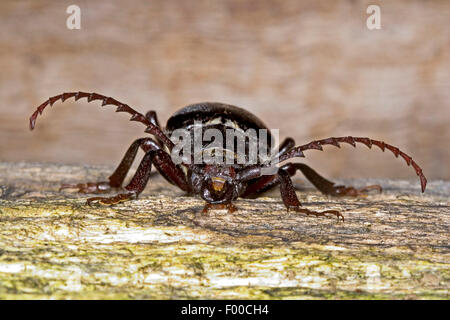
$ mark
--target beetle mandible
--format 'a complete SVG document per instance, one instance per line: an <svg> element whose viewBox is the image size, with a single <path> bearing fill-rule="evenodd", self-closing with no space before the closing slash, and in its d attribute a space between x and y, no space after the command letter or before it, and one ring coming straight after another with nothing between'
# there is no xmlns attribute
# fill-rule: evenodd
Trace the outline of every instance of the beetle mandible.
<svg viewBox="0 0 450 320"><path fill-rule="evenodd" d="M131 144L119 165L107 181L72 184L63 184L60 188L77 188L78 192L98 194L121 188L125 178L140 147L145 153L136 172L129 183L124 188L125 192L109 197L93 197L86 200L89 205L94 202L110 205L137 198L144 189L150 177L152 164L166 180L189 194L198 195L207 201L202 212L207 213L210 208L226 208L230 213L236 209L232 204L238 197L245 198L255 197L279 184L282 200L287 209L316 216L334 215L344 220L343 215L335 209L318 212L303 208L297 197L291 178L297 171L301 171L308 180L323 194L333 196L358 196L372 190L382 190L378 184L359 189L338 185L324 178L306 164L289 162L279 167L273 175L263 175L263 169L269 164L261 162L252 165L232 164L219 165L203 163L174 163L170 154L175 145L169 137L170 133L177 129L193 130L194 121L200 121L204 128L213 127L222 131L226 129L267 129L263 122L251 113L241 108L221 103L206 102L189 105L178 111L169 118L164 130L160 125L155 111L150 111L143 115L129 106L114 99L97 93L77 92L69 92L52 97L40 105L30 118L30 130L34 129L37 116L42 113L46 106L51 106L58 100L64 101L73 97L77 100L86 97L88 102L102 100L102 106L113 105L117 107L116 112L126 112L132 115L130 120L143 123L146 127L145 132L151 134L155 138L147 137L138 139ZM277 163L296 157L304 157L304 151L314 149L323 151L322 145L332 145L340 148L340 143L347 143L355 147L358 142L371 148L373 144L382 150L389 149L396 157L401 156L408 166L412 166L420 179L422 192L425 191L427 180L418 164L409 156L396 147L381 141L368 138L346 136L317 140L296 147L293 138L286 138L280 145L275 158Z"/></svg>

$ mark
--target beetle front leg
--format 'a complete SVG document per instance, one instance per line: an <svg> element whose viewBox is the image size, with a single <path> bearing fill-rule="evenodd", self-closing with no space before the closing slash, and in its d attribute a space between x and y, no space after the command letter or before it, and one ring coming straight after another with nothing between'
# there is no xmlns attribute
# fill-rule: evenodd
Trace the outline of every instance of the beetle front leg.
<svg viewBox="0 0 450 320"><path fill-rule="evenodd" d="M59 191L63 190L64 189L78 189L77 193L82 193L87 194L91 193L92 194L105 193L110 191L113 189L118 189L115 187L111 186L110 182L106 181L102 181L98 182L91 182L75 184L63 184L60 186Z"/></svg>
<svg viewBox="0 0 450 320"><path fill-rule="evenodd" d="M116 189L121 188L123 182L136 156L138 150L140 146L144 143L147 138L135 140L128 149L123 158L121 162L114 172L109 178L109 181L93 182L84 183L76 184L63 184L60 189L73 189L78 188L78 193L103 193L111 191L111 189Z"/></svg>
<svg viewBox="0 0 450 320"><path fill-rule="evenodd" d="M321 212L312 211L308 209L301 208L301 204L295 192L295 189L292 183L289 173L285 170L280 168L278 171L278 177L280 184L281 197L288 211L292 210L310 215L319 216L326 216L327 214L331 214L335 215L339 220L340 216L344 222L344 217L339 211L335 210L328 210Z"/></svg>
<svg viewBox="0 0 450 320"><path fill-rule="evenodd" d="M176 185L185 191L189 191L189 188L182 171L179 167L172 162L170 155L160 148L156 150L151 150L146 153L139 166L135 174L125 189L129 191L128 193L122 193L112 197L96 197L90 198L86 201L89 205L93 202L97 202L108 205L116 204L122 202L132 199L135 199L144 189L150 177L152 164L154 164L160 173L170 182Z"/></svg>
<svg viewBox="0 0 450 320"><path fill-rule="evenodd" d="M340 185L335 185L335 183L328 180L323 177L310 167L305 164L301 163L290 163L282 167L289 172L290 176L293 176L297 170L300 170L307 179L320 191L325 195L338 196L351 196L355 197L360 196L365 196L369 191L375 190L381 193L382 189L380 185L371 185L358 189L351 186L348 187Z"/></svg>
<svg viewBox="0 0 450 320"><path fill-rule="evenodd" d="M156 151L148 151L142 160L135 174L129 184L124 188L130 192L125 193L121 193L115 196L109 197L94 197L87 199L87 204L90 205L94 202L98 202L102 204L109 205L118 204L116 203L124 202L137 197L144 189L150 177L152 162L153 158L155 155Z"/></svg>
<svg viewBox="0 0 450 320"><path fill-rule="evenodd" d="M375 190L381 193L383 189L378 185L371 185L358 189L351 186L349 187L338 185L324 178L307 165L300 163L287 163L280 168L288 172L291 177L296 174L297 170L300 170L311 183L321 192L326 195L335 196L351 196L355 197L360 196L366 196L370 191ZM240 196L244 198L252 198L276 186L280 182L277 174L272 176L263 176L252 181L248 185L245 190Z"/></svg>
<svg viewBox="0 0 450 320"><path fill-rule="evenodd" d="M161 148L152 138L141 138L134 141L128 149L119 165L114 172L108 179L110 181L93 182L74 184L62 184L59 190L66 189L78 189L78 193L105 193L115 189L121 189L124 180L137 154L139 147L140 147L146 152L153 150L157 150Z"/></svg>

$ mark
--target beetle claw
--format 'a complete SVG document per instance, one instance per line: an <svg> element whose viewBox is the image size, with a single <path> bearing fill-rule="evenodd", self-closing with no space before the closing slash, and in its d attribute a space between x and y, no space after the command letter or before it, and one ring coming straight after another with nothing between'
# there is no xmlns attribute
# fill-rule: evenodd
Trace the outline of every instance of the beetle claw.
<svg viewBox="0 0 450 320"><path fill-rule="evenodd" d="M97 202L100 204L108 205L112 205L127 201L132 199L136 197L135 193L122 193L115 196L109 197L96 197L88 198L86 203L91 207L93 202Z"/></svg>

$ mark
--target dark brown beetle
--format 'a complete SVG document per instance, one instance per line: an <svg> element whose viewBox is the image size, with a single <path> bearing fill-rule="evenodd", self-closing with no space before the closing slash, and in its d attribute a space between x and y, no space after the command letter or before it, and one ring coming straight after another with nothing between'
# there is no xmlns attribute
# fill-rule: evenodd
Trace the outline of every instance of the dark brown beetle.
<svg viewBox="0 0 450 320"><path fill-rule="evenodd" d="M110 197L94 197L87 200L88 204L97 201L103 204L114 204L136 198L144 189L149 179L152 163L167 181L190 194L199 195L207 202L203 210L204 214L212 207L226 208L231 212L235 210L232 202L239 197L251 198L279 184L282 198L287 210L293 210L310 215L321 216L332 214L344 218L337 210L315 212L301 207L291 180L296 171L300 170L313 185L324 194L334 196L356 196L374 189L381 192L381 186L374 185L359 189L352 187L338 186L321 176L308 166L301 163L287 163L278 168L273 175L263 175L261 170L268 165L261 162L251 165L232 165L196 164L185 163L175 164L169 154L176 145L168 138L175 129L185 129L192 133L195 121L199 121L204 128L213 127L222 131L226 129L267 129L265 125L255 116L247 111L234 106L218 103L199 103L188 106L175 113L168 121L164 132L160 126L155 111L149 111L145 116L128 106L112 98L95 93L71 92L52 97L39 106L30 118L30 130L34 128L37 116L42 113L47 105L52 105L59 100L64 101L74 96L75 100L86 98L88 102L101 99L103 105L113 105L117 107L116 112L126 112L132 115L130 120L141 122L147 127L145 131L155 137L155 139L149 137L136 140L130 146L121 162L108 181L80 184L65 184L60 188L77 188L80 193L105 193L116 187L120 189L139 148L143 149L145 154L134 176L125 188L126 192ZM296 157L304 157L304 151L311 149L322 150L322 145L330 144L339 147L341 142L356 146L356 142L365 144L369 149L374 144L383 151L388 148L396 157L400 155L408 165L412 165L421 182L422 191L424 193L427 181L420 168L412 158L397 148L381 141L365 138L347 136L349 137L334 137L315 141L296 147L293 138L286 138L280 145L276 155L277 163ZM272 140L268 138L268 147L272 148Z"/></svg>

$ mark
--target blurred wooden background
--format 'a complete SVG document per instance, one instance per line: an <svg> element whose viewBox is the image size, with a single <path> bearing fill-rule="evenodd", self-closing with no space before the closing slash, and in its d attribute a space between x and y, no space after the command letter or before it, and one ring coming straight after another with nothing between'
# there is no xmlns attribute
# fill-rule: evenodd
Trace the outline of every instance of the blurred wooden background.
<svg viewBox="0 0 450 320"><path fill-rule="evenodd" d="M51 96L67 91L93 91L114 97L135 107L142 112L154 108L163 124L174 110L193 102L218 101L245 107L262 118L270 128L279 128L281 137L293 136L299 144L330 136L353 135L379 139L400 147L420 164L430 179L450 179L450 75L450 1L380 1L382 30L370 30L366 28L367 8L373 1L309 1L292 0L246 1L241 0L219 1L154 0L150 1L33 1L1 0L0 8L0 160L13 161L25 160L70 163L117 164L133 139L143 135L143 125L128 122L127 115L113 113L114 108L101 109L98 103L58 103L38 120L34 133L28 131L28 118L38 105ZM326 146L325 153L310 151L306 161L329 177L368 177L415 178L414 172L399 159L361 146L354 150L347 146L339 150ZM68 30L66 9L71 3L81 6L81 30Z"/></svg>

